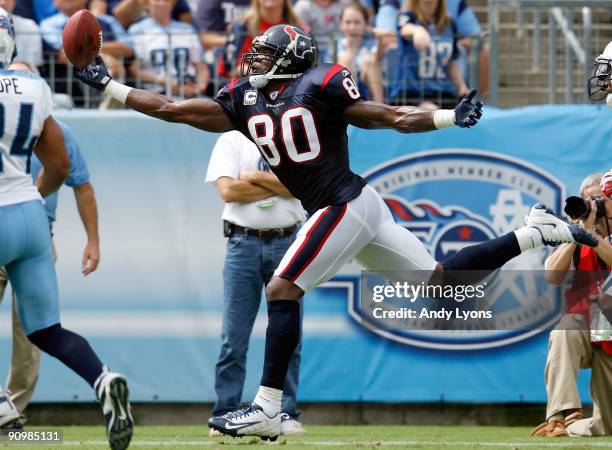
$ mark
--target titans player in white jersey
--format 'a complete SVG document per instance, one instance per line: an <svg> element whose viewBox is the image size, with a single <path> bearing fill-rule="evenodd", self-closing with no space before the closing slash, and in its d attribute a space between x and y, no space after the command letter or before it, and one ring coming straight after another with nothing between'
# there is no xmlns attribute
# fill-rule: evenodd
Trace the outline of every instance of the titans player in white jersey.
<svg viewBox="0 0 612 450"><path fill-rule="evenodd" d="M602 54L598 56L595 60L593 72L588 81L588 89L591 100L598 101L605 99L608 106L612 109L612 40L606 46Z"/></svg>
<svg viewBox="0 0 612 450"><path fill-rule="evenodd" d="M53 260L49 224L41 197L57 191L69 173L69 162L61 129L51 115L52 103L50 88L43 79L27 72L6 70L16 55L15 35L11 19L6 11L0 7L0 266L5 266L16 297L20 321L29 340L43 351L58 359L88 382L100 400L107 423L107 433L112 450L127 448L131 438L133 426L130 410L126 380L121 375L108 371L84 338L62 327L60 323L58 286ZM8 397L0 395L0 413L6 422L20 415ZM44 168L43 176L35 187L29 172L32 152L36 154Z"/></svg>

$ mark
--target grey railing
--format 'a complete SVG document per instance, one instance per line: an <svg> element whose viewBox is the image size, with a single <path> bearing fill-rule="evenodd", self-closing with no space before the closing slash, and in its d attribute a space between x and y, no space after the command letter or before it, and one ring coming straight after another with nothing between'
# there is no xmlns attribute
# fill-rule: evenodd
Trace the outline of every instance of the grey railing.
<svg viewBox="0 0 612 450"><path fill-rule="evenodd" d="M490 88L489 103L506 106L502 97L503 89L524 88L524 103L540 102L559 103L587 102L586 79L591 70L594 56L604 49L605 42L612 40L612 27L610 23L610 12L612 8L612 0L489 0L489 25L491 52L489 72ZM512 29L511 13L515 13L516 28ZM600 22L594 22L595 17L601 18Z"/></svg>

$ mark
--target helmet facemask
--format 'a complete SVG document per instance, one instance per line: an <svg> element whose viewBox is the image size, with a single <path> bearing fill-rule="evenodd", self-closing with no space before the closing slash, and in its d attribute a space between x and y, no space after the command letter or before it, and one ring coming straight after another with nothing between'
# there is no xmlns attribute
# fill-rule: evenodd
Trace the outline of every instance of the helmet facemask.
<svg viewBox="0 0 612 450"><path fill-rule="evenodd" d="M0 69L6 69L10 65L16 56L17 52L15 40L15 34L13 21L6 11L0 8Z"/></svg>
<svg viewBox="0 0 612 450"><path fill-rule="evenodd" d="M261 41L261 36L257 36L254 40L249 52L243 54L241 63L240 74L243 77L253 75L263 75L269 72L277 61L281 60L285 54L284 50ZM260 68L255 67L257 64L261 64Z"/></svg>
<svg viewBox="0 0 612 450"><path fill-rule="evenodd" d="M588 81L588 90L589 96L592 101L600 101L606 98L608 94L612 93L612 60L602 55L595 60L594 69L591 76Z"/></svg>
<svg viewBox="0 0 612 450"><path fill-rule="evenodd" d="M290 66L291 60L286 56L293 50L294 42L292 42L284 49L265 42L265 36L259 36L254 39L250 52L244 54L242 58L240 72L241 76L249 76L249 81L253 87L258 89L266 86L271 79L295 79L303 73L284 73L286 69ZM255 67L255 64L261 64L260 68Z"/></svg>

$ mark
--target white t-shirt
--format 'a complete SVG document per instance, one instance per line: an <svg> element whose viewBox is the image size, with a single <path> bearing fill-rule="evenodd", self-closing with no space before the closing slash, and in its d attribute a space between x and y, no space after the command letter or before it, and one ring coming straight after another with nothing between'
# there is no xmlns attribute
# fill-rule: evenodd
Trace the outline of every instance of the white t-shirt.
<svg viewBox="0 0 612 450"><path fill-rule="evenodd" d="M28 166L31 148L43 129L45 120L51 115L53 105L50 88L42 78L26 72L7 70L0 70L0 109L3 113L4 120L0 124L3 132L0 141L0 206L20 203L31 200L41 199L29 173ZM31 124L27 128L24 124Z"/></svg>
<svg viewBox="0 0 612 450"><path fill-rule="evenodd" d="M24 61L34 66L41 66L43 63L43 59L41 31L36 23L32 20L15 15L11 17L13 18L16 36L17 60Z"/></svg>
<svg viewBox="0 0 612 450"><path fill-rule="evenodd" d="M289 199L279 196L274 196L262 200L249 203L227 202L224 207L222 218L234 224L248 228L257 229L282 228L289 227L305 219L305 212L297 199ZM270 170L261 156L255 144L238 131L231 131L222 135L216 143L211 156L206 177L206 182L215 183L220 177L227 177L238 179L241 170Z"/></svg>

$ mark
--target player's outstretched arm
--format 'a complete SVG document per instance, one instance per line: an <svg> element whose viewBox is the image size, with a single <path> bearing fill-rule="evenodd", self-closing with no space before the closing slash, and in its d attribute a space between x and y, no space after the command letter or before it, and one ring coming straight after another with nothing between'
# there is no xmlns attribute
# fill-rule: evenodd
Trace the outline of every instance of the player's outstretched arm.
<svg viewBox="0 0 612 450"><path fill-rule="evenodd" d="M223 132L233 129L231 122L219 104L209 99L194 99L179 101L175 101L165 96L144 90L134 89L112 80L102 59L99 55L91 64L82 69L74 68L74 77L96 89L103 92L135 110L150 116L166 121L187 124L206 131L217 132Z"/></svg>
<svg viewBox="0 0 612 450"><path fill-rule="evenodd" d="M405 133L422 132L449 127L455 125L464 128L474 127L482 115L482 102L471 102L477 93L476 89L472 91L460 101L454 110L443 110L431 111L409 106L391 106L380 103L368 101L358 101L346 107L344 111L344 118L348 123L361 128L372 129L389 128Z"/></svg>

